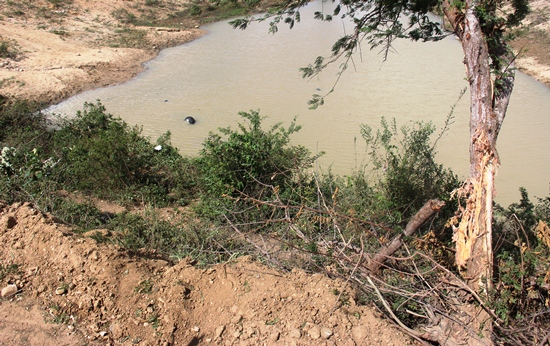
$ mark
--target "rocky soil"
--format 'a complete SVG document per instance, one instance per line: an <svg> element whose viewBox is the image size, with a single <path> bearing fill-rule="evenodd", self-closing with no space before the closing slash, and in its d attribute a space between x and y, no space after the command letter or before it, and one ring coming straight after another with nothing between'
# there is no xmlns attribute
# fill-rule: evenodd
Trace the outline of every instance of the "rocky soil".
<svg viewBox="0 0 550 346"><path fill-rule="evenodd" d="M411 345L412 341L379 316L372 307L358 305L353 289L346 282L319 274L311 275L299 270L283 273L253 261L247 257L209 268L198 268L186 259L173 264L149 254L130 253L113 244L99 243L88 235L79 236L50 216L42 214L30 204L0 205L0 282L2 289L0 304L0 345L195 345L204 344L229 345Z"/></svg>

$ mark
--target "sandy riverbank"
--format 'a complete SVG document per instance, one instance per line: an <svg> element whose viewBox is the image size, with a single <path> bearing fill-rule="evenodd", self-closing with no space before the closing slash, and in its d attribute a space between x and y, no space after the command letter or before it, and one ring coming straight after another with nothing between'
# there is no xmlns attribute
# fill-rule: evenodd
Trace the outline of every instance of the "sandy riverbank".
<svg viewBox="0 0 550 346"><path fill-rule="evenodd" d="M18 98L54 103L86 90L119 83L129 80L143 70L143 63L155 57L162 48L179 45L195 39L203 34L202 30L194 28L195 22L182 23L181 28L143 27L127 26L113 15L118 8L129 12L139 6L137 1L118 0L112 1L97 1L75 0L60 8L53 7L48 1L36 1L32 8L22 8L26 5L19 5L26 14L5 16L19 10L12 5L0 4L0 13L5 14L0 23L0 37L16 57L0 59L0 94ZM183 10L185 2L178 2L180 8L170 7L170 11ZM160 7L159 12L168 11L168 8Z"/></svg>

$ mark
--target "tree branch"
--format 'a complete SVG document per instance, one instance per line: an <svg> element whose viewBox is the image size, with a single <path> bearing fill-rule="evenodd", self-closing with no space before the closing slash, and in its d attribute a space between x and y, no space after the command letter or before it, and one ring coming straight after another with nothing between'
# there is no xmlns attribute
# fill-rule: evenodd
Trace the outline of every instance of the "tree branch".
<svg viewBox="0 0 550 346"><path fill-rule="evenodd" d="M445 204L444 202L436 199L427 201L424 205L410 220L407 224L404 232L396 236L389 245L381 248L380 250L370 262L368 268L373 273L377 273L387 258L397 251L404 243L403 237L412 235L421 227L423 223L441 209Z"/></svg>

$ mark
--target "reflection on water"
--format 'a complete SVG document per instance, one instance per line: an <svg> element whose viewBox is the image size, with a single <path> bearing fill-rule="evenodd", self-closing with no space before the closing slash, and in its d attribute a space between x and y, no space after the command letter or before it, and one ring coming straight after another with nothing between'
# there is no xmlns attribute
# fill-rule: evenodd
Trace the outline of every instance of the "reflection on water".
<svg viewBox="0 0 550 346"><path fill-rule="evenodd" d="M382 116L388 119L396 118L399 126L416 121L432 121L440 129L462 89L466 86L461 48L457 40L451 37L436 43L395 42L394 51L384 63L377 50L369 51L366 47L344 74L323 106L314 111L308 109L307 101L316 93L322 94L332 90L337 79L338 63L331 66L320 75L309 80L302 79L298 70L312 62L319 55L328 55L333 42L345 33L345 24L336 20L329 23L305 19L323 6L321 2L313 2L302 12L302 22L290 31L282 26L276 35L267 34L267 23L255 24L244 31L234 30L224 21L203 27L210 33L188 44L164 50L158 58L148 63L148 70L133 80L120 86L92 90L76 96L52 108L54 112L71 115L84 104L100 99L110 112L130 123L142 125L145 133L154 139L166 131L171 131L173 143L185 154L196 155L208 133L220 127L234 126L239 119L238 112L258 109L266 118L265 125L281 122L288 124L296 115L303 128L294 138L294 143L306 145L312 152L325 151L326 155L319 162L320 169L345 174L364 163L366 148L359 135L360 124L367 124L377 128ZM518 74L508 114L501 133L498 146L502 165L497 178L497 201L506 204L519 200L518 186L525 186L532 196L544 197L549 194L550 170L550 89L522 74ZM467 94L457 103L451 128L438 143L438 160L465 178L468 171L468 144L469 98ZM184 122L186 116L192 116L198 121L192 126Z"/></svg>

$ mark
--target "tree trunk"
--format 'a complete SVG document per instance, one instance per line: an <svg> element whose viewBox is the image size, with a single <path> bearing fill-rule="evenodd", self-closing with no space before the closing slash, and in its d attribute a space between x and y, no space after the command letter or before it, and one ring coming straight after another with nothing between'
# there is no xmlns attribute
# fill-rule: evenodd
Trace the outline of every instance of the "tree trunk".
<svg viewBox="0 0 550 346"><path fill-rule="evenodd" d="M503 62L497 64L493 61L495 54L495 45L491 49L487 43L487 36L484 32L474 10L479 2L475 0L466 0L464 9L460 11L450 5L449 1L445 1L443 8L445 15L453 27L455 32L461 41L465 57L465 62L470 91L470 174L469 179L458 193L466 200L459 225L455 230L454 237L456 244L456 261L467 284L481 296L486 298L492 283L493 256L492 245L492 218L494 191L494 179L499 163L496 147L496 141L505 115L513 85L514 76L510 71L512 59L505 46L497 46ZM469 305L463 307L468 317L468 326L478 335L483 339L469 338L468 345L492 344L492 320L487 312L475 305ZM491 70L498 66L499 73L496 77L499 82L496 88Z"/></svg>

